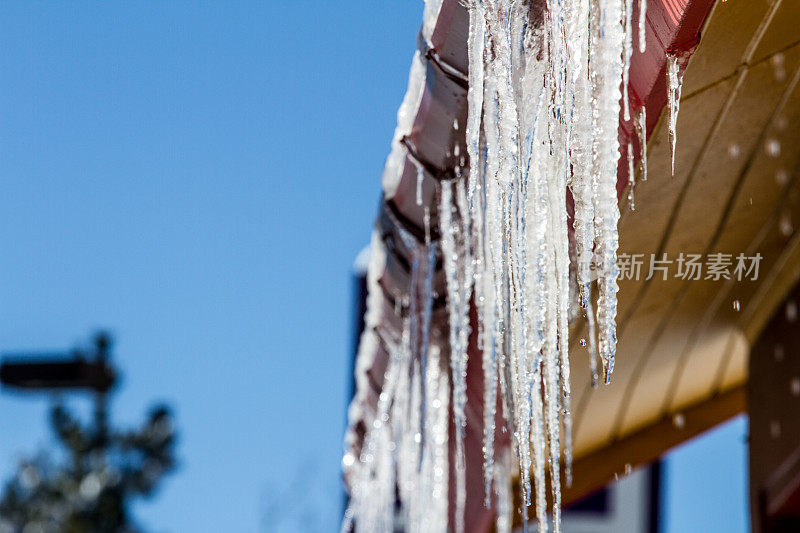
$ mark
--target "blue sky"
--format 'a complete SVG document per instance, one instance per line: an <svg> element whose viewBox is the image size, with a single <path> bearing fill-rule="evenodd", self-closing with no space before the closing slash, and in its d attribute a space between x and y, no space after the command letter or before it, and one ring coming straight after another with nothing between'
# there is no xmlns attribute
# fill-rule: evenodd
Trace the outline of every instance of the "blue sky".
<svg viewBox="0 0 800 533"><path fill-rule="evenodd" d="M662 533L708 532L731 533L745 533L750 531L749 522L747 472L747 419L743 416L739 416L677 448L667 455L663 470L662 487Z"/></svg>
<svg viewBox="0 0 800 533"><path fill-rule="evenodd" d="M167 481L155 500L137 505L135 514L150 530L176 532L267 531L265 513L284 504L282 493L301 492L299 508L286 511L310 523L312 531L332 531L339 512L338 472L351 351L351 264L368 239L379 196L379 178L404 90L423 3L393 0L343 2L287 0L260 2L2 2L0 10L0 351L68 348L88 338L98 326L116 335L115 360L124 373L124 383L112 403L118 424L137 424L152 401L165 400L175 408L180 435L181 469ZM34 452L48 443L45 399L0 393L0 476L11 474L20 455Z"/></svg>

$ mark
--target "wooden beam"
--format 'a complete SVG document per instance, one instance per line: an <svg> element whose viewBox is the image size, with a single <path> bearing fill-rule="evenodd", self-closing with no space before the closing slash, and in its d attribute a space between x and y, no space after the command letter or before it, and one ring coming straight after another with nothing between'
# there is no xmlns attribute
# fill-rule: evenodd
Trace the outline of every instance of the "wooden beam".
<svg viewBox="0 0 800 533"><path fill-rule="evenodd" d="M616 440L575 460L572 487L564 487L563 494L564 505L574 502L611 482L628 470L650 463L672 448L745 411L747 407L747 392L744 384L707 399L662 419L625 437Z"/></svg>
<svg viewBox="0 0 800 533"><path fill-rule="evenodd" d="M573 465L573 482L570 487L562 486L562 506L567 507L623 476L629 471L651 463L671 449L746 411L747 407L747 384L742 384L665 417L623 438L617 439L576 459ZM515 477L513 484L515 510L520 508L521 498L519 479ZM513 518L515 527L521 526L520 512L515 512ZM553 503L548 492L548 506Z"/></svg>

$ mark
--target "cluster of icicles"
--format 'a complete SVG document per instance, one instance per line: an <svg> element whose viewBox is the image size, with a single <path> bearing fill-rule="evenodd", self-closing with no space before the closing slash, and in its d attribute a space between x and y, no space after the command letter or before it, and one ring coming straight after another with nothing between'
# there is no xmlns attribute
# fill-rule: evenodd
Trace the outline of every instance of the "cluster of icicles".
<svg viewBox="0 0 800 533"><path fill-rule="evenodd" d="M484 404L483 437L485 505L497 507L497 531L510 531L512 504L510 479L516 471L520 477L523 524L528 520L528 506L534 506L539 532L548 530L547 476L551 497L553 530L560 531L561 472L571 482L571 436L568 322L579 312L586 317L593 379L609 382L615 362L618 224L617 176L620 153L618 134L620 114L629 121L627 86L633 39L633 0L473 0L467 4L470 11L468 121L465 128L468 168L456 168L456 180L441 182L438 208L441 239L431 243L429 226L424 244L399 227L402 242L413 254L410 292L402 335L390 352L382 390L358 458L345 456L345 462L359 466L342 529L363 531L464 532L465 480L466 381L471 307L477 314L477 345L482 354ZM449 355L431 341L432 283L438 252L446 275L449 324ZM497 405L511 440L511 452L495 454ZM368 274L370 297L381 290L376 279L384 267L374 256ZM643 109L634 117L640 148L646 145L646 120ZM645 0L639 0L638 51L644 52ZM569 245L568 190L574 200L574 249ZM450 436L455 439L455 465L449 464ZM630 177L634 175L632 146L627 146ZM670 92L670 111L677 114L677 101ZM670 63L670 76L677 76L677 63ZM447 430L451 411L455 432ZM376 235L372 251L381 245Z"/></svg>

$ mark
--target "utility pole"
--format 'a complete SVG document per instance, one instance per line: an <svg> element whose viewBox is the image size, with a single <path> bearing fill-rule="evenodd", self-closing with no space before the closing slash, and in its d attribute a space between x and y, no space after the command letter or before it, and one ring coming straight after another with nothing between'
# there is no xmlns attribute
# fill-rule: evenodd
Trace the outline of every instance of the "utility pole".
<svg viewBox="0 0 800 533"><path fill-rule="evenodd" d="M111 342L110 336L105 332L98 332L94 339L94 351L87 353L77 349L64 353L3 354L0 366L0 382L9 387L26 390L51 392L62 389L73 390L89 390L93 392L95 404L94 415L96 434L96 444L101 448L108 443L108 394L116 382L117 374L109 362Z"/></svg>
<svg viewBox="0 0 800 533"><path fill-rule="evenodd" d="M69 453L70 458L67 462L38 459L24 463L17 475L6 484L0 503L0 523L2 531L25 532L29 530L77 533L125 533L141 531L132 525L127 501L134 495L147 496L152 494L162 477L175 468L174 447L175 437L171 414L166 406L157 406L151 409L145 424L137 430L115 431L109 421L109 395L117 381L117 373L110 361L112 341L108 334L101 332L95 336L91 349L51 353L3 354L0 366L0 381L4 387L30 392L87 391L93 393L94 405L92 424L84 425L62 405L55 404L51 412L51 422L58 441Z"/></svg>

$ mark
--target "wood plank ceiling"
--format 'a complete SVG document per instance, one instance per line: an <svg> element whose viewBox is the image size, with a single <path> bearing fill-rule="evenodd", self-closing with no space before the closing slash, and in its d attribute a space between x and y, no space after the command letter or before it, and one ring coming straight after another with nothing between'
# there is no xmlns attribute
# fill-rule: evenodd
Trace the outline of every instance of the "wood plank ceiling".
<svg viewBox="0 0 800 533"><path fill-rule="evenodd" d="M800 31L800 3L792 0L730 0L716 3L704 26L700 43L686 70L678 126L675 176L671 176L667 112L663 113L648 144L649 180L635 184L635 211L621 201L620 254L644 254L640 279L620 280L618 325L619 339L616 369L610 386L591 387L586 351L578 342L586 335L583 324L574 325L572 339L576 486L569 494L578 496L625 467L623 462L647 461L688 437L743 410L749 348L800 272L800 178ZM679 254L732 254L731 274L738 254L762 256L757 280L705 280L677 278ZM659 270L647 281L652 256L669 260L667 279ZM609 462L608 450L624 441L632 456Z"/></svg>

